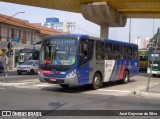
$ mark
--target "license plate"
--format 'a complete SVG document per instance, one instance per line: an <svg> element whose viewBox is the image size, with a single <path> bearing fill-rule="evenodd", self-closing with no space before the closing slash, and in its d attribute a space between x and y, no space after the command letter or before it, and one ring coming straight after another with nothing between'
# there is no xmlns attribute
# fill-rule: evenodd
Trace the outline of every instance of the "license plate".
<svg viewBox="0 0 160 119"><path fill-rule="evenodd" d="M56 78L51 78L50 81L56 81Z"/></svg>

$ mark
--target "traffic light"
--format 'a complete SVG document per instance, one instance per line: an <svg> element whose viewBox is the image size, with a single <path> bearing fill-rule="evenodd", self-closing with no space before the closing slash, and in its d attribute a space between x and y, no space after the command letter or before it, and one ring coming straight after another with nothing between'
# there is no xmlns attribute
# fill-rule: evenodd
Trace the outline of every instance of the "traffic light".
<svg viewBox="0 0 160 119"><path fill-rule="evenodd" d="M9 57L12 55L13 55L13 49L11 49L12 47L12 45L10 41L7 45L8 50L7 50L6 54L8 58Z"/></svg>
<svg viewBox="0 0 160 119"><path fill-rule="evenodd" d="M7 47L9 51L12 47L12 44L9 42L7 46Z"/></svg>

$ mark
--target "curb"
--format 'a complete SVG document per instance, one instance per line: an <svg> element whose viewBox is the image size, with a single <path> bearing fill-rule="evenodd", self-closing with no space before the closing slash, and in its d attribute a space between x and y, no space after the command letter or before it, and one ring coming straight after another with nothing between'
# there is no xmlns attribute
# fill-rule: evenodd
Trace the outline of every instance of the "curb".
<svg viewBox="0 0 160 119"><path fill-rule="evenodd" d="M35 82L26 82L12 83L4 83L0 82L0 86L25 86L31 84L31 85L34 84L39 84L41 82L37 81Z"/></svg>
<svg viewBox="0 0 160 119"><path fill-rule="evenodd" d="M160 94L147 92L138 91L134 91L133 94L137 96L148 97L156 98L160 98Z"/></svg>
<svg viewBox="0 0 160 119"><path fill-rule="evenodd" d="M133 95L145 97L159 98L160 98L160 94L157 93L153 91L151 92L147 91L149 92L146 91L146 86L145 88L138 90L133 91ZM160 83L156 84L154 84L149 87L149 89L157 86L160 85Z"/></svg>

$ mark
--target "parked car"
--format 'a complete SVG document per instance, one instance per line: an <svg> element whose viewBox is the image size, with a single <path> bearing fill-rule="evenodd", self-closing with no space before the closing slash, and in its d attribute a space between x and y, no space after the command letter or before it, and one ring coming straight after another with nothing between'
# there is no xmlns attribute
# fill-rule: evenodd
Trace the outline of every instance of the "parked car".
<svg viewBox="0 0 160 119"><path fill-rule="evenodd" d="M4 68L2 62L0 60L0 73L3 73Z"/></svg>
<svg viewBox="0 0 160 119"><path fill-rule="evenodd" d="M17 73L20 75L24 72L32 75L36 73L38 73L38 67L39 61L37 60L28 60L26 61L20 65L18 66L17 67Z"/></svg>

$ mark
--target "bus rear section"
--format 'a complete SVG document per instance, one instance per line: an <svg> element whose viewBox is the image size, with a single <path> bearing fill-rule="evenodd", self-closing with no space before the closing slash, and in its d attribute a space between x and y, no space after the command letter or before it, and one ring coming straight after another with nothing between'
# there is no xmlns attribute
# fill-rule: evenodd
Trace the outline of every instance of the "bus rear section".
<svg viewBox="0 0 160 119"><path fill-rule="evenodd" d="M107 39L105 39L104 43L102 42L98 42L97 40L96 47L96 64L100 61L104 60L104 66L103 64L104 73L102 76L103 83L104 82L111 82L118 81L122 83L128 83L130 78L138 74L139 73L139 69L138 64L139 66L138 53L138 46L135 44L118 41Z"/></svg>
<svg viewBox="0 0 160 119"><path fill-rule="evenodd" d="M49 36L44 39L42 44L40 56L39 77L40 81L58 84L63 87L67 87L73 85L80 85L91 84L93 89L99 89L103 84L103 82L116 81L120 81L126 84L129 80L129 78L135 75L139 72L138 67L138 47L135 45L122 42L117 42L117 41L101 39L93 37L90 37L86 35L71 35L59 35Z"/></svg>
<svg viewBox="0 0 160 119"><path fill-rule="evenodd" d="M139 71L146 71L147 73L148 61L148 53L146 49L140 49L139 52Z"/></svg>
<svg viewBox="0 0 160 119"><path fill-rule="evenodd" d="M19 51L18 58L18 64L22 64L23 63L27 60L39 60L39 50L35 49L22 49Z"/></svg>

